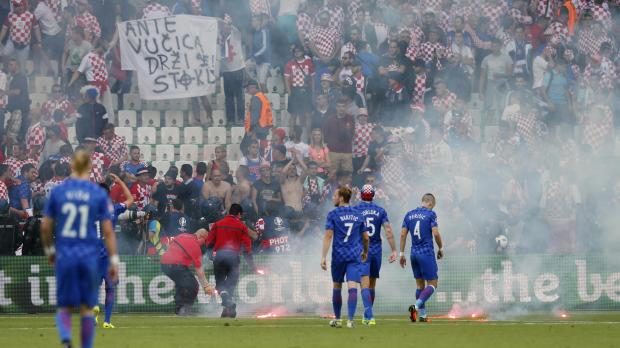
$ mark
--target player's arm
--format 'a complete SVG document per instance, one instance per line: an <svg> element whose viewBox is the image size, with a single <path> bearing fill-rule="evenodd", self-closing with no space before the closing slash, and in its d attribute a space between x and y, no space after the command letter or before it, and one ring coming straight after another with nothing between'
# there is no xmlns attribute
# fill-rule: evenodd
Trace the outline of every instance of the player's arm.
<svg viewBox="0 0 620 348"><path fill-rule="evenodd" d="M110 277L115 281L116 281L118 274L118 268L120 260L117 251L116 237L112 226L112 222L109 218L101 221L101 226L102 232L104 236L104 240L108 253L110 262L109 273Z"/></svg>
<svg viewBox="0 0 620 348"><path fill-rule="evenodd" d="M437 226L433 227L432 228L432 234L438 247L437 255L437 259L439 259L443 258L443 252L442 247L443 249L443 243Z"/></svg>
<svg viewBox="0 0 620 348"><path fill-rule="evenodd" d="M327 270L327 268L326 257L330 247L333 236L333 230L331 229L327 229L324 237L322 251L321 267L323 270Z"/></svg>
<svg viewBox="0 0 620 348"><path fill-rule="evenodd" d="M386 221L383 225L386 235L386 237L392 253L388 259L389 262L391 263L395 261L397 256L397 251L396 247L392 228L390 223Z"/></svg>
<svg viewBox="0 0 620 348"><path fill-rule="evenodd" d="M407 237L408 233L408 229L404 226L401 231L400 246L400 264L402 268L404 268L406 264L406 259L404 253Z"/></svg>
<svg viewBox="0 0 620 348"><path fill-rule="evenodd" d="M128 208L134 203L134 199L129 189L125 183L116 175L112 173L108 174L113 178L114 182L120 186L123 193L123 194L126 198L125 202L123 202L123 203L127 209Z"/></svg>
<svg viewBox="0 0 620 348"><path fill-rule="evenodd" d="M362 257L361 255L362 262L366 262L368 253L369 245L369 236L367 231L364 231L362 234L362 240L363 246Z"/></svg>
<svg viewBox="0 0 620 348"><path fill-rule="evenodd" d="M41 239L45 254L48 258L50 264L53 264L55 259L55 248L53 244L53 237L54 219L49 217L45 216L42 220L40 229Z"/></svg>

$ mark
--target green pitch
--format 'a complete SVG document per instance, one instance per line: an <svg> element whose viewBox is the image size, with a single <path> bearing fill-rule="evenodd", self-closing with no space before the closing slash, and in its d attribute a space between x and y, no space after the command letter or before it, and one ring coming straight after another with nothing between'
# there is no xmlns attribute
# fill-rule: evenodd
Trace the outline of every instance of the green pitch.
<svg viewBox="0 0 620 348"><path fill-rule="evenodd" d="M182 318L166 315L114 315L113 322L117 328L112 330L97 328L96 347L146 347L150 348L169 347L177 348L194 347L250 348L311 347L448 347L452 348L509 347L563 347L620 347L620 313L603 313L599 314L579 314L563 319L550 316L524 317L511 321L434 319L432 323L410 323L406 317L378 317L376 327L366 327L357 322L354 329L328 327L328 320L316 318L290 318L225 320L194 317ZM2 348L15 347L26 348L59 346L53 317L49 315L24 315L20 316L0 316L0 339ZM74 315L73 331L75 347L79 347L79 322Z"/></svg>

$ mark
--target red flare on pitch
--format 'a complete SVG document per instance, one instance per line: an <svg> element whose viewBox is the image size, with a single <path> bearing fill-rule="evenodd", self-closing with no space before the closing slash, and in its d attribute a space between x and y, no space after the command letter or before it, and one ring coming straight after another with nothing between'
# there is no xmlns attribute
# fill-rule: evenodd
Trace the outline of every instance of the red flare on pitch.
<svg viewBox="0 0 620 348"><path fill-rule="evenodd" d="M257 319L275 318L278 316L275 313L271 312L261 315L257 315Z"/></svg>

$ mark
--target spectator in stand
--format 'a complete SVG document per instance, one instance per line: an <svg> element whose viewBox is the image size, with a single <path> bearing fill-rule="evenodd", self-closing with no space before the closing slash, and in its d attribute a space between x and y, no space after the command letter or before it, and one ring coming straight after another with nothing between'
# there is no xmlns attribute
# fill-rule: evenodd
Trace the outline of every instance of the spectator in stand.
<svg viewBox="0 0 620 348"><path fill-rule="evenodd" d="M184 204L180 199L175 198L171 202L168 210L160 217L161 231L160 237L175 237L181 234L190 232L194 226L192 226L190 216L185 213Z"/></svg>
<svg viewBox="0 0 620 348"><path fill-rule="evenodd" d="M288 152L286 157L294 158L299 157L300 161L305 161L309 156L309 145L302 141L303 129L301 126L294 126L288 141L284 144Z"/></svg>
<svg viewBox="0 0 620 348"><path fill-rule="evenodd" d="M267 162L263 162L260 167L260 179L253 184L252 193L252 201L253 207L257 216L262 216L266 214L266 205L270 202L278 204L282 203L280 185L272 179L270 164Z"/></svg>
<svg viewBox="0 0 620 348"><path fill-rule="evenodd" d="M199 199L201 195L201 190L204 183L200 184L193 176L193 170L192 165L186 163L181 166L180 171L180 175L182 182L178 187L179 195L178 193L178 198L183 203L184 211L191 219L199 219L199 213L197 208Z"/></svg>
<svg viewBox="0 0 620 348"><path fill-rule="evenodd" d="M71 170L69 164L65 163L61 163L57 162L53 167L53 173L54 177L49 180L44 186L44 191L47 198L48 198L53 188L57 186L65 180L71 174Z"/></svg>
<svg viewBox="0 0 620 348"><path fill-rule="evenodd" d="M116 135L114 131L115 127L113 124L109 123L104 126L103 131L103 135L97 139L98 145L101 149L104 154L109 158L110 162L110 166L117 166L124 162L128 159L128 147L126 142L124 138Z"/></svg>
<svg viewBox="0 0 620 348"><path fill-rule="evenodd" d="M329 116L326 120L323 126L323 133L325 142L330 151L328 155L331 166L329 172L333 178L338 171L346 171L351 172L353 168L352 157L352 146L354 131L354 120L352 116L346 113L346 105L348 100L343 97L339 101L336 108L336 113Z"/></svg>
<svg viewBox="0 0 620 348"><path fill-rule="evenodd" d="M260 176L260 172L259 167L264 161L260 155L260 151L259 144L257 140L250 140L248 147L247 154L243 156L239 162L239 166L246 168L248 172L247 179L252 183L258 180Z"/></svg>
<svg viewBox="0 0 620 348"><path fill-rule="evenodd" d="M545 74L542 87L538 89L540 96L547 104L550 111L547 122L547 126L557 132L562 131L564 135L571 128L575 126L575 119L573 111L573 100L569 89L570 85L567 75L567 66L564 60L560 59L555 61L554 67Z"/></svg>
<svg viewBox="0 0 620 348"><path fill-rule="evenodd" d="M213 169L210 174L209 180L204 183L202 190L202 197L205 201L211 198L215 198L220 201L222 207L229 205L226 199L230 197L231 184L223 180L222 172L218 169Z"/></svg>
<svg viewBox="0 0 620 348"><path fill-rule="evenodd" d="M148 0L145 5L142 11L142 19L153 19L171 16L173 14L168 7L154 0Z"/></svg>
<svg viewBox="0 0 620 348"><path fill-rule="evenodd" d="M252 138L260 141L265 142L270 129L273 127L273 117L270 103L266 96L258 90L258 82L252 80L247 83L246 87L247 93L251 95L250 106L245 118L245 126L246 138Z"/></svg>
<svg viewBox="0 0 620 348"><path fill-rule="evenodd" d="M138 169L135 175L137 180L131 187L130 191L133 197L135 202L138 209L142 210L146 208L150 203L150 199L152 190L151 180L149 176L149 169L145 166Z"/></svg>
<svg viewBox="0 0 620 348"><path fill-rule="evenodd" d="M0 68L0 125L3 125L3 127L0 127L0 141L2 141L5 131L4 127L5 123L5 108L7 104L7 97L8 79L6 74Z"/></svg>
<svg viewBox="0 0 620 348"><path fill-rule="evenodd" d="M46 128L46 136L45 141L41 155L41 163L49 160L52 156L57 155L60 151L61 147L67 144L67 142L61 138L62 133L60 127L56 125L54 125Z"/></svg>
<svg viewBox="0 0 620 348"><path fill-rule="evenodd" d="M300 125L307 127L309 120L309 115L312 109L312 101L314 93L315 82L314 76L315 74L314 65L311 58L305 55L302 45L296 44L292 47L293 58L284 66L284 75L286 91L289 96L288 107L288 111L291 116L291 125Z"/></svg>
<svg viewBox="0 0 620 348"><path fill-rule="evenodd" d="M484 101L484 111L488 121L497 120L497 113L503 103L505 94L507 92L508 80L512 76L513 62L511 58L506 54L501 52L502 43L497 39L493 39L491 47L492 53L486 56L481 63L479 94L480 99Z"/></svg>
<svg viewBox="0 0 620 348"><path fill-rule="evenodd" d="M311 134L311 142L308 149L309 155L309 160L315 163L316 169L317 174L326 180L329 169L331 165L329 157L329 151L328 147L324 144L323 139L323 134L321 128L313 128Z"/></svg>
<svg viewBox="0 0 620 348"><path fill-rule="evenodd" d="M158 184L156 190L151 197L151 204L157 207L158 212L157 216L162 217L166 212L170 212L172 208L173 201L177 199L179 195L180 191L179 187L176 182L178 174L178 170L170 168L164 175L164 180L163 184Z"/></svg>
<svg viewBox="0 0 620 348"><path fill-rule="evenodd" d="M41 105L41 124L45 127L49 127L53 125L59 126L61 130L61 135L66 141L67 137L67 126L74 124L77 118L76 110L74 106L63 93L62 88L59 84L53 84L49 98Z"/></svg>
<svg viewBox="0 0 620 348"><path fill-rule="evenodd" d="M220 26L220 39L221 54L222 58L220 62L221 66L221 73L224 83L225 106L227 123L237 125L241 124L245 116L245 105L243 89L243 85L245 66L241 41L241 34L239 30L232 25L232 20L230 16L226 14Z"/></svg>
<svg viewBox="0 0 620 348"><path fill-rule="evenodd" d="M56 18L54 13L47 4L45 0L34 0L37 4L34 10L34 15L40 26L42 49L39 70L42 74L51 75L55 74L53 68L58 69L60 66L52 67L50 60L55 60L59 65L64 45L64 37L62 33L62 30ZM47 71L43 71L42 66L44 62Z"/></svg>
<svg viewBox="0 0 620 348"><path fill-rule="evenodd" d="M300 231L303 229L303 206L302 202L303 196L303 184L306 178L306 167L303 161L299 161L296 156L295 158L290 160L282 170L279 176L279 179L283 204L282 215L290 221L291 225L295 225L295 230ZM298 163L303 169L301 177L298 173L295 163Z"/></svg>
<svg viewBox="0 0 620 348"><path fill-rule="evenodd" d="M277 27L281 32L285 33L289 43L297 42L298 36L296 24L298 11L303 2L302 0L278 0L274 2L278 4Z"/></svg>
<svg viewBox="0 0 620 348"><path fill-rule="evenodd" d="M272 171L274 175L278 174L286 165L289 161L291 159L287 157L288 152L284 144L278 144L276 145L272 145L272 158L270 162Z"/></svg>
<svg viewBox="0 0 620 348"><path fill-rule="evenodd" d="M20 171L21 174L15 178L15 184L9 188L9 201L11 213L22 219L25 219L33 215L32 210L32 199L33 193L31 187L30 188L31 183L35 181L37 177L37 171L34 165L30 164L25 164Z"/></svg>
<svg viewBox="0 0 620 348"><path fill-rule="evenodd" d="M105 177L105 168L109 167L110 160L102 153L98 152L97 145L97 138L86 136L81 144L76 151L80 149L84 150L90 154L92 165L90 176L90 181L98 184L103 182Z"/></svg>
<svg viewBox="0 0 620 348"><path fill-rule="evenodd" d="M26 0L12 0L13 11L7 16L0 32L0 41L4 42L7 32L10 33L1 53L5 57L14 57L20 62L25 62L29 58L30 48L34 36L33 47L40 49L42 41L41 33L39 29L39 24L34 14L28 10L28 4Z"/></svg>
<svg viewBox="0 0 620 348"><path fill-rule="evenodd" d="M334 81L332 75L328 73L325 73L321 75L320 88L317 92L317 102L315 114L320 114L321 118L317 117L320 115L313 115L312 122L318 122L317 119L322 120L324 115L328 109L332 109L335 108L337 102L342 95L341 90L335 86L332 85ZM319 96L326 96L326 103L324 104L319 102ZM317 125L320 126L320 124L315 124L311 127L315 128Z"/></svg>
<svg viewBox="0 0 620 348"><path fill-rule="evenodd" d="M103 130L108 121L108 116L106 108L101 104L97 102L98 91L97 88L90 86L86 86L83 91L83 104L77 109L78 117L76 124L76 137L81 144L87 136L95 139L95 140L103 135Z"/></svg>
<svg viewBox="0 0 620 348"><path fill-rule="evenodd" d="M380 173L381 167L383 160L384 148L387 143L387 138L383 129L379 126L375 126L372 131L370 136L371 140L368 146L368 153L361 167L358 171L359 176L360 175L366 172L375 173Z"/></svg>
<svg viewBox="0 0 620 348"><path fill-rule="evenodd" d="M9 59L8 64L8 71L11 78L5 95L8 95L8 99L5 110L12 113L19 111L21 114L21 122L17 139L21 141L25 139L26 133L30 124L29 115L31 102L29 97L28 80L25 74L21 69L18 60L14 59Z"/></svg>
<svg viewBox="0 0 620 348"><path fill-rule="evenodd" d="M316 94L316 101L314 110L310 118L310 129L321 128L322 125L328 114L334 112L331 109L329 102L329 98L327 94Z"/></svg>
<svg viewBox="0 0 620 348"><path fill-rule="evenodd" d="M82 60L93 48L91 42L85 39L84 28L77 26L72 29L62 57L61 65L63 74L63 78L66 83L71 80L81 64ZM70 99L76 100L80 94L78 92L84 84L84 78L80 78L73 82L72 88L67 88L67 93Z"/></svg>
<svg viewBox="0 0 620 348"><path fill-rule="evenodd" d="M5 159L4 164L9 165L11 172L11 177L16 177L20 175L21 168L26 164L32 164L35 168L39 164L33 159L28 157L28 153L26 147L24 143L17 143L12 145L12 154Z"/></svg>
<svg viewBox="0 0 620 348"><path fill-rule="evenodd" d="M211 161L208 165L206 176L211 178L211 172L214 170L219 170L222 175L222 180L223 180L232 184L232 179L230 176L230 168L227 159L227 151L226 146L220 145L215 148L215 159Z"/></svg>
<svg viewBox="0 0 620 348"><path fill-rule="evenodd" d="M31 125L28 129L26 137L26 147L28 154L29 158L31 158L37 162L39 162L46 136L45 129L39 121L40 115L38 111L31 114Z"/></svg>
<svg viewBox="0 0 620 348"><path fill-rule="evenodd" d="M97 39L94 45L94 49L83 57L81 62L68 84L69 89L78 79L81 73L84 75L87 84L97 87L99 100L105 107L110 115L110 117L114 115L109 87L107 67L103 56L107 48L107 43L102 39Z"/></svg>
<svg viewBox="0 0 620 348"><path fill-rule="evenodd" d="M88 0L76 0L77 6L77 14L74 18L74 24L75 26L83 28L84 30L86 40L87 40L93 43L99 38L101 37L101 28L99 22L95 16L90 12L90 5ZM67 27L69 33L73 28L73 26L70 22Z"/></svg>
<svg viewBox="0 0 620 348"><path fill-rule="evenodd" d="M319 76L328 71L328 66L331 62L340 52L340 39L341 35L337 28L330 26L330 13L323 9L318 15L318 24L313 27L309 33L308 38L308 45L314 56L314 60L315 70Z"/></svg>
<svg viewBox="0 0 620 348"><path fill-rule="evenodd" d="M7 204L9 204L9 192L6 183L10 181L11 175L9 166L5 164L0 164L0 201L4 201Z"/></svg>
<svg viewBox="0 0 620 348"><path fill-rule="evenodd" d="M357 115L355 125L355 130L353 140L353 173L358 174L363 165L366 161L366 158L368 154L368 147L371 140L371 133L375 126L374 124L368 122L368 110L364 108L360 108ZM363 178L355 174L353 182L355 186L362 186L363 182Z"/></svg>
<svg viewBox="0 0 620 348"><path fill-rule="evenodd" d="M133 177L137 176L138 170L147 167L146 163L141 158L141 154L140 149L137 145L132 145L129 149L129 159L120 165L121 171L127 173Z"/></svg>
<svg viewBox="0 0 620 348"><path fill-rule="evenodd" d="M264 15L256 15L252 17L251 24L252 27L251 52L250 56L246 65L253 74L252 78L255 78L259 83L262 90L266 90L266 82L271 64L272 47L271 46L271 35L266 22Z"/></svg>
<svg viewBox="0 0 620 348"><path fill-rule="evenodd" d="M388 81L389 87L385 92L385 98L381 107L381 121L380 123L391 126L396 126L401 124L405 121L410 103L410 97L402 83L403 79L403 75L399 72L393 71L388 74Z"/></svg>

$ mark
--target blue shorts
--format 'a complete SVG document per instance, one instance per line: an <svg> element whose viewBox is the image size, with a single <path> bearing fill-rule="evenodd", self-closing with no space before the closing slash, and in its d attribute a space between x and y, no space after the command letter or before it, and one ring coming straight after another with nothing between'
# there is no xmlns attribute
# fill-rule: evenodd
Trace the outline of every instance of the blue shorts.
<svg viewBox="0 0 620 348"><path fill-rule="evenodd" d="M381 253L377 253L379 254L368 255L367 261L361 264L362 269L361 274L363 276L368 276L371 278L379 278L380 269L381 267L382 257Z"/></svg>
<svg viewBox="0 0 620 348"><path fill-rule="evenodd" d="M429 255L411 254L411 267L415 278L418 279L430 280L434 280L438 279L438 268L435 257L434 255Z"/></svg>
<svg viewBox="0 0 620 348"><path fill-rule="evenodd" d="M350 261L334 262L332 261L331 267L332 279L334 283L343 283L345 279L346 274L346 281L351 281L359 283L361 282L361 263L358 261Z"/></svg>
<svg viewBox="0 0 620 348"><path fill-rule="evenodd" d="M98 257L76 257L70 256L57 260L55 265L56 281L56 289L57 303L58 307L78 307L81 305L85 305L89 307L94 307L98 301L98 293L99 285L101 281L98 261Z"/></svg>

